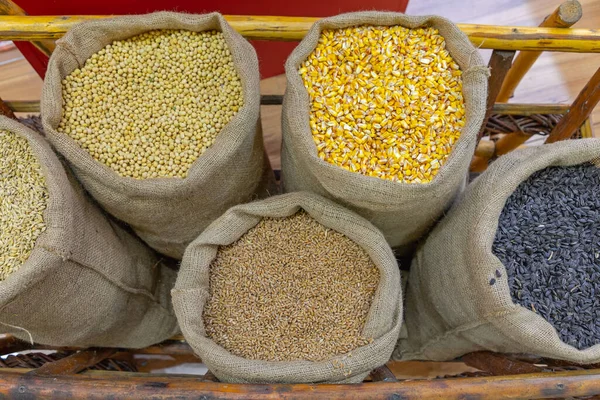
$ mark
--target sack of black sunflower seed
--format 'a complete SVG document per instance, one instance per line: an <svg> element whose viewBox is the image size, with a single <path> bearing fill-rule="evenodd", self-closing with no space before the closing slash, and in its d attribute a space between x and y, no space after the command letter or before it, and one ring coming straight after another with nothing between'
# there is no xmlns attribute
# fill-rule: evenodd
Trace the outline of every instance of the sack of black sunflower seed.
<svg viewBox="0 0 600 400"><path fill-rule="evenodd" d="M600 361L600 220L600 169L596 166L600 155L600 139L580 139L516 151L500 158L470 185L445 218L434 230L414 258L407 290L405 322L408 336L400 340L394 355L394 359L414 359L449 360L469 352L483 350L511 353L527 353L579 363L594 363Z"/></svg>

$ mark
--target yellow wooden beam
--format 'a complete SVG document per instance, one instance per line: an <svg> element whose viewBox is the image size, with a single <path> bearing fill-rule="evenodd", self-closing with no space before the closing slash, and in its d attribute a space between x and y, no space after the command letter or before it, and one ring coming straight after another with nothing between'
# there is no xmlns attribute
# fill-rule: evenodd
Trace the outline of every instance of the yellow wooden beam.
<svg viewBox="0 0 600 400"><path fill-rule="evenodd" d="M0 0L0 14L4 15L17 16L25 16L26 14L24 10L11 0ZM53 40L44 40L40 41L32 41L32 44L40 50L40 51L48 56L53 52L55 48L55 44Z"/></svg>
<svg viewBox="0 0 600 400"><path fill-rule="evenodd" d="M457 24L476 46L482 48L508 50L527 50L600 53L600 31L591 29L577 29L503 26L464 24ZM0 40L18 40L33 41L43 39L58 39L74 24L88 20L104 18L108 16L0 16ZM229 23L244 36L249 39L296 41L301 40L317 18L305 17L243 16L225 16Z"/></svg>
<svg viewBox="0 0 600 400"><path fill-rule="evenodd" d="M532 103L528 104L514 103L496 103L492 109L493 113L498 114L523 115L540 114L565 114L568 110L570 106L569 104L538 104ZM4 103L8 105L14 112L19 112L36 113L40 112L40 102L37 100L18 100L13 101L9 100L5 100ZM278 103L265 103L263 95L262 104L281 105L282 96L278 96ZM267 97L273 97L275 96L269 95Z"/></svg>

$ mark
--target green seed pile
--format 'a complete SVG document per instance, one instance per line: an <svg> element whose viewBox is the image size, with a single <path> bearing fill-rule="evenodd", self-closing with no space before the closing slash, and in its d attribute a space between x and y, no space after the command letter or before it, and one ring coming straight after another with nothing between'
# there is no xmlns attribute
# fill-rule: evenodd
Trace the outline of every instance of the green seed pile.
<svg viewBox="0 0 600 400"><path fill-rule="evenodd" d="M220 247L217 255L210 268L210 297L205 307L203 315L207 336L235 355L249 359L272 361L306 360L321 361L345 353L372 342L372 338L363 337L362 332L380 277L379 271L364 250L345 236L318 223L305 213L299 213L287 218L266 218L231 245Z"/></svg>
<svg viewBox="0 0 600 400"><path fill-rule="evenodd" d="M194 32L179 30L149 31L125 40L115 41L88 59L83 67L74 71L63 80L63 116L57 131L67 134L74 139L97 160L107 165L122 176L140 179L163 177L185 178L192 163L215 142L217 135L243 105L242 86L223 34L217 31Z"/></svg>
<svg viewBox="0 0 600 400"><path fill-rule="evenodd" d="M43 214L47 206L48 196L45 179L41 172L41 166L32 151L26 139L6 130L0 130L0 282L19 269L28 258L38 237L46 229Z"/></svg>

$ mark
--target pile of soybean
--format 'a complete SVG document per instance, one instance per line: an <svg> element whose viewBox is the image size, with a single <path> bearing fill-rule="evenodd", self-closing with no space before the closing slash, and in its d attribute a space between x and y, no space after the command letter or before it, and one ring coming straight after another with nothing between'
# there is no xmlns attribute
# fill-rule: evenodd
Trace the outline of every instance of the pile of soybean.
<svg viewBox="0 0 600 400"><path fill-rule="evenodd" d="M106 165L122 176L143 179L162 177L185 178L193 162L213 145L218 135L243 105L242 84L223 34L217 31L194 32L182 30L155 30L123 40L116 40L89 58L81 68L76 69L62 81L63 93L63 116L57 130L71 137L96 160Z"/></svg>
<svg viewBox="0 0 600 400"><path fill-rule="evenodd" d="M592 163L566 167L554 166L537 172L519 186L509 198L501 214L492 251L506 267L511 295L514 302L539 314L554 326L562 341L581 350L600 343L600 169ZM491 279L490 284L496 284L496 279ZM497 271L496 276L502 275Z"/></svg>
<svg viewBox="0 0 600 400"><path fill-rule="evenodd" d="M364 337L362 333L380 278L380 272L364 249L344 235L320 224L303 211L287 218L265 218L233 244L221 247L210 267L209 300L202 312L207 336L235 355L248 359L271 361L285 361L298 360L321 361L371 343L373 338Z"/></svg>

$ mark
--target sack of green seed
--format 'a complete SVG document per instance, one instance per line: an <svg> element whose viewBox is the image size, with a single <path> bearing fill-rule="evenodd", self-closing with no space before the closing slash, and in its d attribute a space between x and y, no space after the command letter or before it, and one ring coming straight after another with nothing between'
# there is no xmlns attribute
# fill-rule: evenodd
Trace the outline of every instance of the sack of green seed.
<svg viewBox="0 0 600 400"><path fill-rule="evenodd" d="M361 382L371 371L387 362L397 341L401 324L402 308L400 272L391 249L380 232L372 224L350 211L315 194L298 192L234 207L208 227L186 250L175 288L172 292L174 307L186 339L210 370L222 381L244 383L311 383L324 382L347 383Z"/></svg>
<svg viewBox="0 0 600 400"><path fill-rule="evenodd" d="M193 15L158 11L154 14L120 17L83 23L73 28L58 42L49 63L43 90L41 104L44 128L50 141L67 160L86 189L106 211L130 225L143 240L161 253L180 259L185 248L202 230L231 206L249 201L261 194L271 171L265 156L259 117L260 103L258 62L254 48L227 24L220 14Z"/></svg>
<svg viewBox="0 0 600 400"><path fill-rule="evenodd" d="M23 340L47 345L88 347L95 346L140 348L165 340L178 332L177 322L171 304L170 291L175 281L175 272L162 264L159 258L137 238L109 220L101 210L86 196L84 191L64 167L43 137L13 120L1 116L0 121L0 222L0 333L11 333Z"/></svg>
<svg viewBox="0 0 600 400"><path fill-rule="evenodd" d="M408 337L401 339L393 357L401 359L449 360L472 351L485 350L510 353L527 353L579 363L595 363L600 361L600 305L598 301L600 270L600 170L596 164L600 159L600 139L580 139L516 151L500 158L470 185L447 215L433 231L413 260L407 292L405 321Z"/></svg>
<svg viewBox="0 0 600 400"><path fill-rule="evenodd" d="M306 190L334 199L365 217L381 230L392 247L408 248L426 232L449 205L464 185L486 107L488 70L478 52L456 25L441 17L419 17L387 12L357 12L317 21L286 62L287 87L283 107L282 179L286 192Z"/></svg>

